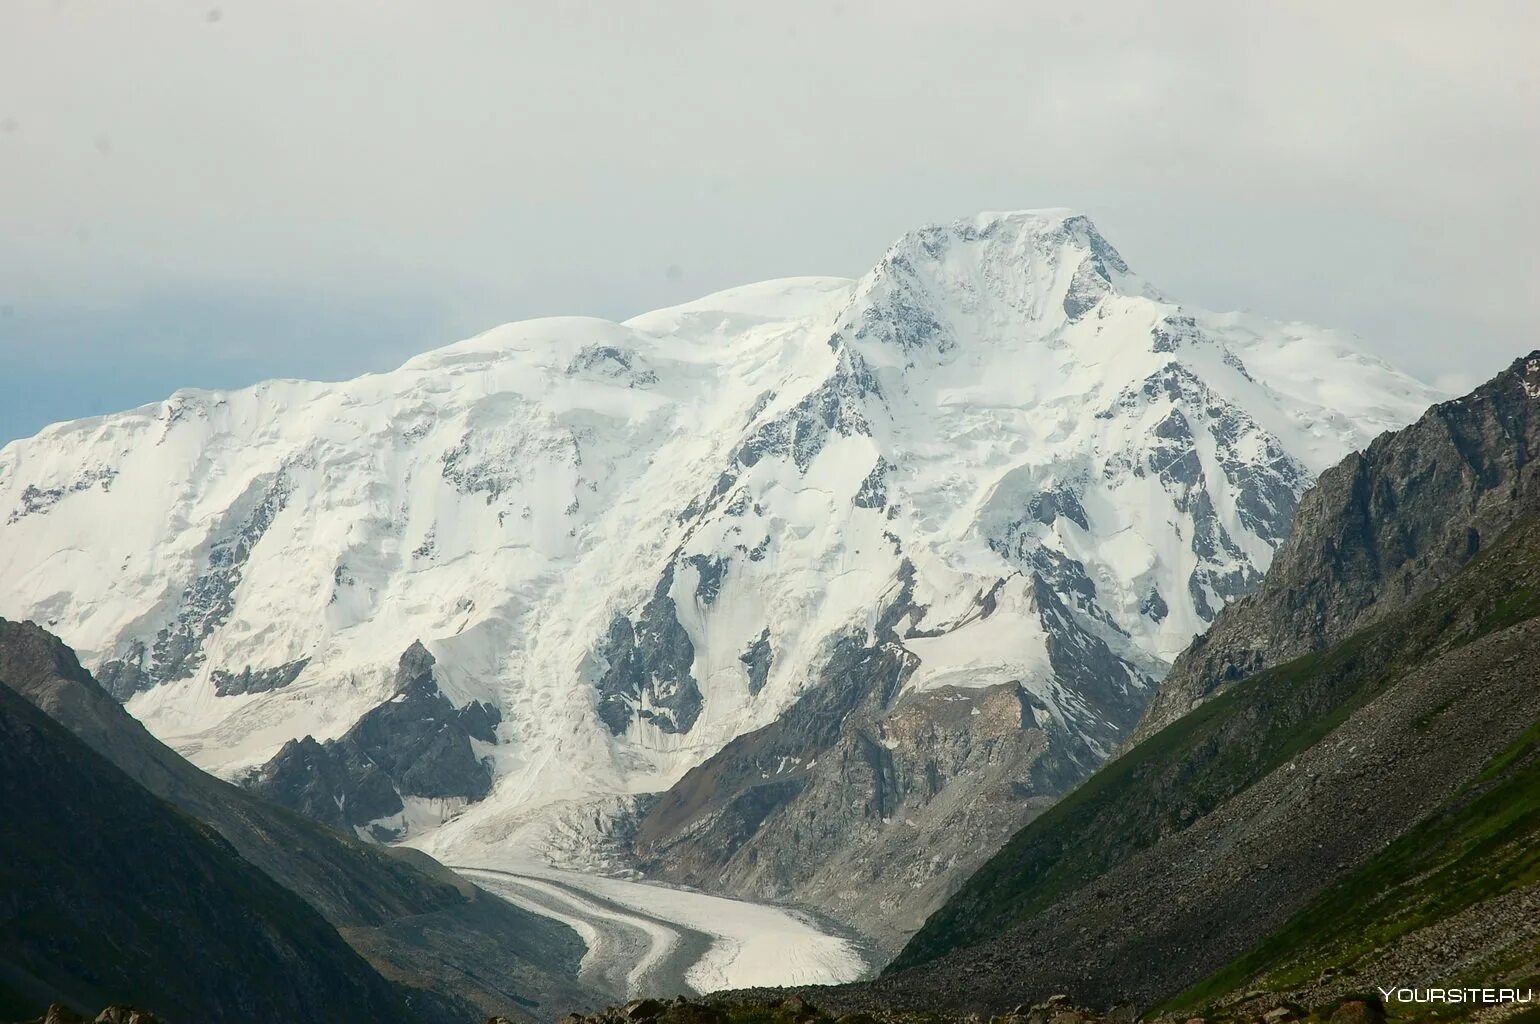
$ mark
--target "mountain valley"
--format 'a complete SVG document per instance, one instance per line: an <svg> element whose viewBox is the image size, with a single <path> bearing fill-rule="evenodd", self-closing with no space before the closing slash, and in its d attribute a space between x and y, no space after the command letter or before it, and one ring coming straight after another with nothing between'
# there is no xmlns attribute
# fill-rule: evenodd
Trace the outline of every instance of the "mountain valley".
<svg viewBox="0 0 1540 1024"><path fill-rule="evenodd" d="M414 846L459 867L518 872L567 870L656 880L825 914L889 957L998 846L1119 750L1187 642L1263 578L1313 477L1382 431L1408 423L1437 395L1326 330L1180 306L1138 276L1084 216L1053 210L984 215L905 234L862 279L800 278L749 286L619 323L574 317L512 324L342 385L278 380L239 392L186 392L133 412L57 425L0 451L0 612L37 621L66 639L135 717L196 765L363 839Z"/></svg>

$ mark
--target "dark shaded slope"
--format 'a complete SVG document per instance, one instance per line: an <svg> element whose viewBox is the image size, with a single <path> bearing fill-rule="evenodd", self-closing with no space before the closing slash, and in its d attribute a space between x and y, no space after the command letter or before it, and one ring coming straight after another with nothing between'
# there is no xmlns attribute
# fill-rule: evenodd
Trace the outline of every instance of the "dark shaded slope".
<svg viewBox="0 0 1540 1024"><path fill-rule="evenodd" d="M431 1018L430 996L419 992L417 1011L409 1006L407 990L386 982L310 906L242 859L218 834L154 797L7 686L0 683L0 997L0 1018L36 1016L58 999L85 1011L119 1000L154 1006L170 1022L365 1020L414 1021L419 1010Z"/></svg>
<svg viewBox="0 0 1540 1024"><path fill-rule="evenodd" d="M1062 990L1088 1003L1130 999L1147 1006L1192 985L1277 929L1319 894L1455 798L1540 716L1540 519L1532 516L1447 586L1333 649L1263 672L1222 695L1130 751L1024 830L925 925L876 987L890 997L993 1008Z"/></svg>
<svg viewBox="0 0 1540 1024"><path fill-rule="evenodd" d="M574 932L557 922L524 912L460 880L423 855L409 860L379 847L368 846L202 772L158 741L91 678L66 645L37 625L0 620L0 677L154 794L217 830L241 855L315 908L385 976L434 989L459 1004L467 1016L525 1012L540 1019L594 1001L575 981L583 946Z"/></svg>
<svg viewBox="0 0 1540 1024"><path fill-rule="evenodd" d="M267 763L242 782L261 796L343 831L367 827L380 842L402 838L402 831L379 823L404 811L403 797L479 801L491 790L491 763L476 756L472 739L493 744L500 713L494 706L476 701L457 709L441 691L433 673L434 658L419 641L412 644L399 660L393 697L366 713L340 738L318 742L312 735L288 741Z"/></svg>
<svg viewBox="0 0 1540 1024"><path fill-rule="evenodd" d="M1540 987L1540 735L1540 726L1533 726L1438 811L1336 885L1253 949L1170 1003L1172 1007L1235 1013L1280 994L1316 1005L1365 987L1365 978L1383 985L1487 987L1495 980L1524 990Z"/></svg>
<svg viewBox="0 0 1540 1024"><path fill-rule="evenodd" d="M1472 394L1434 406L1412 426L1382 436L1325 473L1301 500L1293 531L1257 591L1221 611L1213 626L1176 660L1134 735L1145 739L1217 691L1269 665L1321 649L1382 618L1450 578L1521 515L1540 505L1540 403L1540 350L1518 360Z"/></svg>

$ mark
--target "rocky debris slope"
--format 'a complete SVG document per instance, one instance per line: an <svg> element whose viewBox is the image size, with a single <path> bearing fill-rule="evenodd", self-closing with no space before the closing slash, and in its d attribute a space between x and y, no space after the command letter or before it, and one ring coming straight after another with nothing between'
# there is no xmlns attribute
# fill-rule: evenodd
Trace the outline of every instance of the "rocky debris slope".
<svg viewBox="0 0 1540 1024"><path fill-rule="evenodd" d="M567 926L517 909L465 882L430 858L411 850L394 853L345 838L324 826L203 773L156 740L95 682L63 643L37 625L0 620L0 678L147 790L229 844L243 858L318 911L358 952L387 977L437 994L435 998L457 1008L455 1020L481 1012L520 1012L532 1016L591 1003L595 1000L575 979L583 944ZM168 1012L171 1003L146 1002Z"/></svg>
<svg viewBox="0 0 1540 1024"><path fill-rule="evenodd" d="M1294 534L1280 550L1260 589L1221 612L1211 629L1176 660L1136 733L1149 736L1214 693L1263 668L1324 647L1383 617L1447 580L1519 517L1540 506L1540 414L1535 399L1540 393L1540 350L1522 358L1472 394L1433 406L1412 427L1383 436L1323 474L1301 504Z"/></svg>
<svg viewBox="0 0 1540 1024"><path fill-rule="evenodd" d="M983 688L940 687L896 697L919 663L890 630L881 644L871 647L849 637L828 661L821 680L774 724L734 740L653 804L636 828L633 845L640 865L652 874L699 887L800 902L856 926L890 957L965 876L1021 826L1099 762L1098 750L1062 726L1045 703L1016 681ZM1136 700L1109 697L1103 705L1124 728L1138 712ZM1055 601L1051 591L1040 587L1042 600Z"/></svg>
<svg viewBox="0 0 1540 1024"><path fill-rule="evenodd" d="M984 1024L985 1019L977 1016L921 1013L883 1005L839 1013L826 1010L802 995L773 989L728 993L697 1000L683 998L644 998L588 1015L571 1014L560 1024ZM1101 1016L1075 1007L1062 994L1035 1005L1018 1007L1005 1015L991 1019L988 1024L1110 1024L1114 1021L1133 1021L1132 1015Z"/></svg>
<svg viewBox="0 0 1540 1024"><path fill-rule="evenodd" d="M1241 1005L1247 992L1282 1001L1300 996L1308 1010L1374 983L1522 980L1540 951L1533 928L1511 926L1533 894L1540 825L1534 775L1540 763L1540 503L1523 487L1505 491L1515 507L1503 511L1478 500L1439 526L1450 536L1503 523L1456 572L1323 650L1276 665L1239 682L1117 758L1018 834L924 926L882 978L863 989L873 998L923 1009L993 1011L1056 989L1095 1006L1126 999L1145 1010L1162 1003L1198 1009ZM1463 402L1508 405L1512 390L1540 402L1540 388L1525 388L1535 367L1525 361ZM1524 431L1494 432L1466 457L1484 466L1523 463ZM1352 509L1298 524L1298 534L1332 547L1356 513ZM1321 987L1314 979L1331 969L1354 979ZM1384 509L1377 527L1393 535L1396 514ZM1402 505L1415 523L1422 511L1410 497ZM1384 493L1392 485L1371 477L1369 490ZM1395 436L1375 448L1398 448Z"/></svg>
<svg viewBox="0 0 1540 1024"><path fill-rule="evenodd" d="M646 998L586 1016L575 1014L563 1019L562 1024L1130 1024L1139 1019L1128 1005L1103 1013L1076 1006L1065 994L1056 994L1036 1003L1019 1005L998 1015L918 1011L871 1000L852 999L850 992L826 993L836 1002L827 1005L818 1000L825 994L813 989L806 995L771 989L719 994L702 1000ZM1382 1000L1375 994L1353 994L1337 999L1313 1012L1286 1003L1257 1010L1203 1016L1171 1015L1143 1019L1173 1024L1385 1024L1387 1017Z"/></svg>

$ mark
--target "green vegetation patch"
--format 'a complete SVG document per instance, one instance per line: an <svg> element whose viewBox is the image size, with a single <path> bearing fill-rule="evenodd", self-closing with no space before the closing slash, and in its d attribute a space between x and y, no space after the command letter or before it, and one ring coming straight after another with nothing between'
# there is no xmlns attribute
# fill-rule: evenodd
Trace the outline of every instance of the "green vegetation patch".
<svg viewBox="0 0 1540 1024"><path fill-rule="evenodd" d="M902 970L993 937L1022 922L1171 833L1187 827L1335 730L1352 714L1412 670L1440 654L1540 614L1540 517L1512 526L1450 581L1407 607L1330 648L1260 672L1210 700L1100 770L1020 832L931 917L884 973Z"/></svg>

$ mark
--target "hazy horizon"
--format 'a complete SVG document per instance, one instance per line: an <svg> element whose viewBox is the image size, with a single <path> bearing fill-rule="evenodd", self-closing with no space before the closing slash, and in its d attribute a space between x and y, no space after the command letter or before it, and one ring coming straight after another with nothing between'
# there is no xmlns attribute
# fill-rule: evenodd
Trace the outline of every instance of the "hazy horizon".
<svg viewBox="0 0 1540 1024"><path fill-rule="evenodd" d="M1391 364L1452 391L1471 386L1530 348L1540 300L1533 241L1540 221L1532 191L1540 76L1528 53L1540 16L1526 3L1492 3L1454 11L1435 4L1364 4L1243 11L1221 3L1107 4L1073 12L1042 4L804 4L738 11L681 1L644 13L516 10L487 1L444 11L344 3L93 5L21 0L0 11L0 270L0 444L54 421L133 407L184 387L235 388L273 377L350 378L509 320L574 312L617 319L746 282L794 275L861 275L904 230L985 210L1068 205L1087 213L1140 273L1179 301L1350 330Z"/></svg>

